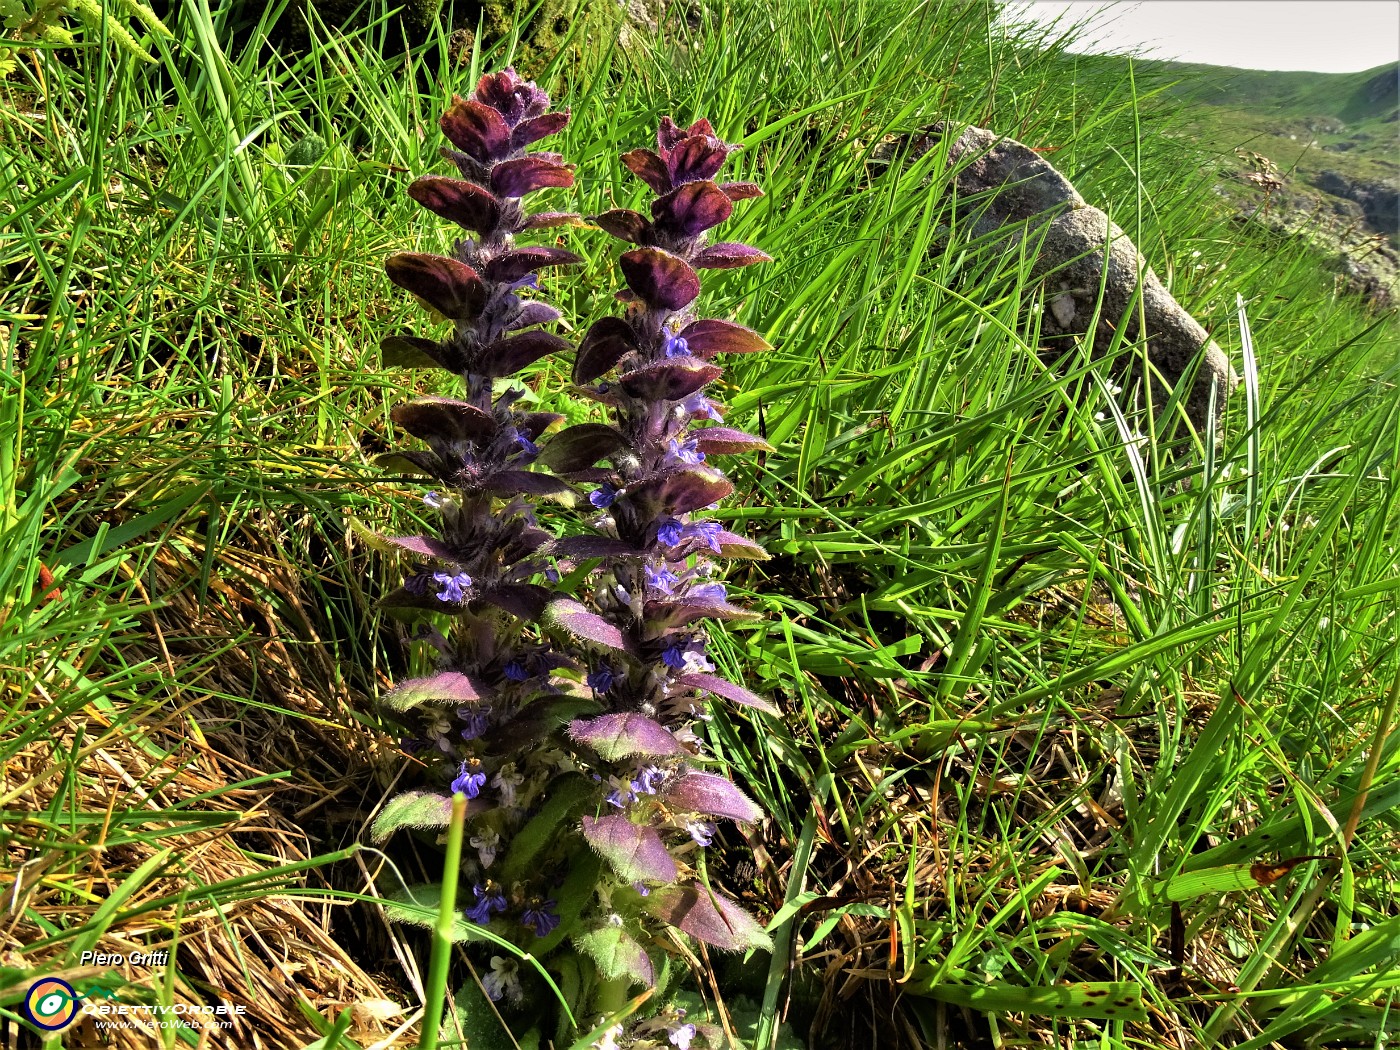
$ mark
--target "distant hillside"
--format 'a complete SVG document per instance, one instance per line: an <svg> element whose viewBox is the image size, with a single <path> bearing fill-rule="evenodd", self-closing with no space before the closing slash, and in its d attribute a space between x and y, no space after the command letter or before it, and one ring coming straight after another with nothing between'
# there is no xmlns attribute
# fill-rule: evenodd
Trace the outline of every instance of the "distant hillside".
<svg viewBox="0 0 1400 1050"><path fill-rule="evenodd" d="M1219 178L1218 191L1244 221L1258 221L1285 235L1313 239L1353 287L1377 304L1392 304L1400 291L1400 63L1347 74L1263 71L1155 60L1134 60L1131 67L1146 125L1195 146L1202 165L1213 168ZM1127 79L1130 60L1121 56L1063 55L1068 74L1089 83L1098 74Z"/></svg>
<svg viewBox="0 0 1400 1050"><path fill-rule="evenodd" d="M1136 68L1140 75L1177 82L1170 91L1180 98L1291 121L1327 116L1360 128L1372 129L1386 123L1395 123L1400 109L1400 64L1390 64L1359 72L1343 74L1246 70L1179 62L1141 62Z"/></svg>

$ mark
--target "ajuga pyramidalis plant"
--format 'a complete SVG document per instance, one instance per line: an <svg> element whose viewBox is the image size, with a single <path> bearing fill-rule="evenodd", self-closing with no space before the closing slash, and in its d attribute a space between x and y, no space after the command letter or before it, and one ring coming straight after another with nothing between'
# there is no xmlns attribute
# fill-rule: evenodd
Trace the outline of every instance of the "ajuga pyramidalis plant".
<svg viewBox="0 0 1400 1050"><path fill-rule="evenodd" d="M683 129L663 118L656 151L633 150L623 162L658 194L649 218L623 209L595 217L596 224L636 246L621 254L623 317L607 316L590 327L574 359L574 392L601 404L609 418L541 436L560 416L516 411L521 391L495 383L567 344L532 326L558 318L552 307L516 295L541 267L578 260L558 247L517 247L513 238L531 228L575 221L568 213L527 214L519 198L538 188L570 185L572 174L556 155L524 152L524 146L564 126L568 115L549 113L545 94L508 71L483 78L472 100L457 99L441 122L462 179L420 178L409 189L414 199L477 236L457 242L453 256L397 254L385 264L391 279L455 324L446 341L396 336L383 342L388 364L441 366L462 376L465 399L430 398L395 407L391 418L430 449L396 454L388 462L433 477L446 493L427 497L442 519L441 535L390 538L382 545L419 559L386 606L454 616L453 631L420 626L418 636L438 649L438 671L394 688L385 703L414 728L406 742L441 784L391 799L374 825L379 838L401 827L445 826L454 790L467 794L471 854L462 873L469 892L464 936L483 926L557 971L576 1017L608 1016L623 1006L630 989L659 983L667 927L726 950L770 945L754 917L695 879L695 852L709 844L717 820L755 821L761 809L706 763L704 743L695 731L713 697L768 711L765 700L716 674L706 655L705 619L749 616L728 601L713 559L764 557L761 547L699 516L733 489L707 457L766 448L761 440L726 426L704 388L721 374L716 355L767 349L758 334L728 321L695 317L700 271L768 260L746 244L710 242L707 233L759 187L713 181L732 148L703 120ZM667 1008L604 1037L605 1045L640 1048L705 1044L714 1033ZM572 500L576 486L587 487L591 534L558 539L539 526L531 499ZM512 958L491 955L483 987L493 1000L523 1001L525 976ZM571 590L563 593L555 565L567 572Z"/></svg>
<svg viewBox="0 0 1400 1050"><path fill-rule="evenodd" d="M545 355L568 347L566 340L535 327L561 316L552 306L517 294L537 287L536 270L581 259L557 247L519 247L514 237L530 229L578 221L566 212L527 212L521 198L537 189L571 186L573 174L557 154L524 151L528 145L565 127L567 112L550 112L548 95L510 70L483 77L471 99L456 98L439 125L454 148L443 150L463 177L420 177L408 189L414 200L469 232L448 255L397 253L384 264L389 277L454 326L445 340L393 335L381 344L388 365L440 367L459 375L466 389L461 399L433 397L398 405L390 413L397 426L428 443L427 451L403 451L383 458L384 465L431 477L442 487L424 498L441 519L440 534L388 538L383 545L416 558L403 585L381 601L388 608L450 615L454 625L447 634L422 623L416 636L436 647L438 668L431 676L400 683L384 702L417 728L405 743L435 771L449 791L419 790L393 798L374 823L379 839L398 827L445 827L451 808L450 791L468 796L473 848L470 919L482 925L508 912L543 936L557 923L549 897L510 900L505 886L488 876L503 836L510 836L550 773L527 768L530 747L547 729L521 726L521 713L543 693L556 693L550 673L572 664L532 628L550 594L539 581L553 574L543 551L553 536L538 526L532 499L571 499L573 490L557 478L531 469L542 432L563 416L518 410L523 388L499 383ZM551 713L547 704L534 704L536 721Z"/></svg>
<svg viewBox="0 0 1400 1050"><path fill-rule="evenodd" d="M589 496L598 535L561 540L554 549L572 557L601 559L586 603L565 596L550 603L544 620L584 643L591 652L587 682L604 713L572 721L568 731L592 772L608 787L603 808L582 820L584 836L607 862L616 884L599 892L608 905L601 923L575 940L601 962L631 955L642 963L624 975L642 981L647 975L639 941L628 931L660 921L720 948L743 949L769 944L759 925L737 905L690 878L689 851L710 844L715 820L757 821L762 811L723 776L702 769L703 743L693 730L712 696L767 710L766 701L717 675L706 654L705 620L747 617L715 578L715 558L763 558L761 547L697 515L732 492L732 484L706 458L768 447L760 439L725 426L704 389L723 371L713 360L720 353L760 351L768 346L755 332L731 322L694 317L692 307L701 290L697 269L730 268L768 260L758 249L735 243L708 243L708 231L729 217L735 200L759 195L757 185L712 181L733 148L717 137L704 119L684 129L663 117L654 151L639 148L623 156L625 165L657 193L649 219L632 210L613 210L593 218L598 226L636 246L620 255L625 316L604 318L590 327L575 356L574 390L610 408L612 425L573 429L586 462L606 455L613 466L586 470L571 477L597 483Z"/></svg>

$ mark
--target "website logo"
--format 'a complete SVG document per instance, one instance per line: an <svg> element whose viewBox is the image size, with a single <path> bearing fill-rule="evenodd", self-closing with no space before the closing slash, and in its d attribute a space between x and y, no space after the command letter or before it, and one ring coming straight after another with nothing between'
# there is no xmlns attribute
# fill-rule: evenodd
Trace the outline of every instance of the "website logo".
<svg viewBox="0 0 1400 1050"><path fill-rule="evenodd" d="M29 989L24 1001L24 1012L31 1023L40 1030L54 1032L65 1028L76 1018L80 996L70 984L58 978L47 977L36 981Z"/></svg>

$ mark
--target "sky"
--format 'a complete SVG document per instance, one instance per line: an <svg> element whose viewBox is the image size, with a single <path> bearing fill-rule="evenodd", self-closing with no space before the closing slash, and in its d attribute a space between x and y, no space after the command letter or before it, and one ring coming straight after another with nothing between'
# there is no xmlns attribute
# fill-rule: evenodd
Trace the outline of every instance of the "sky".
<svg viewBox="0 0 1400 1050"><path fill-rule="evenodd" d="M1021 16L1042 24L1062 15L1065 26L1102 11L1072 50L1079 52L1134 51L1151 57L1257 69L1353 72L1400 60L1400 0L1126 0L1108 5L1100 0L1023 0L1012 5Z"/></svg>

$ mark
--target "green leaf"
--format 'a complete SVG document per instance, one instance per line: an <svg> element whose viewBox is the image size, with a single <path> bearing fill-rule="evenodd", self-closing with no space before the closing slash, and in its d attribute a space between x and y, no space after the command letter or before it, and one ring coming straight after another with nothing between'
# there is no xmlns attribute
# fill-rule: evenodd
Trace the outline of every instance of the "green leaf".
<svg viewBox="0 0 1400 1050"><path fill-rule="evenodd" d="M417 885L403 889L385 899L384 907L389 920L431 929L437 925L442 891L442 887L435 883ZM458 914L449 936L453 942L486 941L494 943L495 939L484 935L479 927Z"/></svg>
<svg viewBox="0 0 1400 1050"><path fill-rule="evenodd" d="M654 980L654 967L644 948L620 927L605 925L576 936L573 941L575 947L594 961L606 979L615 980L626 977L636 984L651 986Z"/></svg>
<svg viewBox="0 0 1400 1050"><path fill-rule="evenodd" d="M1140 985L1132 982L1088 982L1040 987L1029 987L997 982L983 985L969 984L919 984L917 979L904 987L909 992L967 1008L990 1013L1023 1013L1029 1015L1146 1022L1148 1017Z"/></svg>
<svg viewBox="0 0 1400 1050"><path fill-rule="evenodd" d="M573 827L563 831L561 826L575 819L597 796L597 786L583 774L571 773L554 780L540 809L512 838L510 848L500 866L500 880L507 884L524 878L530 873L542 851L562 834L573 832Z"/></svg>
<svg viewBox="0 0 1400 1050"><path fill-rule="evenodd" d="M395 831L404 827L426 829L446 827L450 821L452 806L452 797L424 791L411 791L399 795L390 800L371 825L371 839L376 842L383 842Z"/></svg>

